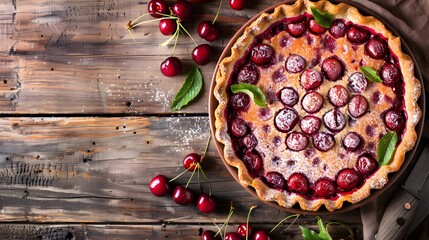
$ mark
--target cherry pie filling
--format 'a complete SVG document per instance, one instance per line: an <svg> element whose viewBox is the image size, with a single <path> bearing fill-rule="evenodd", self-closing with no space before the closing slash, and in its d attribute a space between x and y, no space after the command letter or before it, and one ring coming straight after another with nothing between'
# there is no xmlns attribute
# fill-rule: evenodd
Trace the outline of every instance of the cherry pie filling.
<svg viewBox="0 0 429 240"><path fill-rule="evenodd" d="M405 129L407 118L403 95L405 90L398 59L390 49L385 38L374 30L342 19L335 19L330 29L318 25L310 14L306 13L298 17L286 18L273 24L265 31L257 36L242 58L235 62L234 70L229 79L227 90L232 84L245 83L257 85L265 94L268 106L264 108L258 106L244 93L233 93L228 89L228 104L225 114L228 124L228 131L236 156L243 161L251 177L261 179L270 188L300 195L308 199L334 199L340 196L357 190L379 167L376 156L379 139L389 131L396 131L400 141ZM369 66L377 71L383 83L376 83L368 80L358 66Z"/></svg>

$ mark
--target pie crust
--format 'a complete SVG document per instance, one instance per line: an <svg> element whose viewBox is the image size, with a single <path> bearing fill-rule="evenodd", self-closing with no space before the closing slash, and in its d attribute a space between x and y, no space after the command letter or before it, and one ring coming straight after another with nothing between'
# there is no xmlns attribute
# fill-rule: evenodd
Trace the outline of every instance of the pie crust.
<svg viewBox="0 0 429 240"><path fill-rule="evenodd" d="M224 145L224 158L227 163L238 169L238 175L241 185L253 187L260 199L264 201L273 201L286 208L291 208L297 203L302 210L311 211L317 211L323 204L329 212L342 208L344 202L356 203L368 197L371 189L381 189L388 181L388 174L399 170L404 161L406 152L412 149L416 142L417 136L415 128L421 117L421 111L417 103L421 90L420 82L414 77L414 64L411 58L402 52L400 39L387 30L383 23L373 17L360 14L356 8L346 4L333 4L327 1L312 2L308 0L298 0L293 5L283 4L276 7L272 13L263 13L245 29L243 35L239 37L231 49L231 55L223 59L219 64L216 74L216 85L214 89L214 94L219 103L215 113L216 139ZM273 24L284 19L303 15L304 13L311 14L311 5L323 12L328 12L337 19L342 19L353 24L366 27L383 36L387 43L391 53L397 57L404 83L404 111L406 115L406 121L401 139L389 164L380 167L371 175L365 178L355 190L338 193L333 197L326 198L310 197L294 192L286 190L281 190L268 186L262 179L251 175L244 162L236 155L228 128L229 124L226 119L228 109L230 78L234 71L237 62L247 54L255 39ZM344 165L336 167L337 163L341 161L332 157L341 150L334 148L335 151L323 152L316 150L316 155L320 157L322 162L326 163L333 168L328 177L334 179L339 169L344 168ZM307 171L311 171L316 175L309 178L310 185L314 183L316 178L324 178L324 171L308 167ZM377 107L386 109L385 101L381 104L374 104L369 100L369 109L374 108L373 112L377 112ZM380 83L378 90L389 96L390 88ZM340 139L347 132L343 131L335 136L337 148L341 148ZM330 86L321 87L321 92L326 91L321 95L326 96L327 88L336 84L323 79ZM257 85L265 92L270 87L261 85L265 82L260 80ZM258 107L251 101L250 111L253 115ZM377 127L377 133L386 133L386 127ZM294 44L289 52L293 54L294 50L301 51L293 48L298 45ZM284 141L288 133L279 133ZM340 42L348 40L344 37L336 40ZM305 166L301 166L300 170L306 174ZM303 117L302 110L298 110L299 117ZM345 75L353 74L346 68ZM264 152L264 156L271 156L269 152ZM299 101L301 102L303 95L299 95ZM261 122L255 119L255 125ZM325 98L324 107L328 105ZM360 131L359 126L353 127ZM378 148L378 142L374 148ZM287 86L283 82L283 87ZM377 135L374 139L381 136ZM282 103L274 103L278 105Z"/></svg>

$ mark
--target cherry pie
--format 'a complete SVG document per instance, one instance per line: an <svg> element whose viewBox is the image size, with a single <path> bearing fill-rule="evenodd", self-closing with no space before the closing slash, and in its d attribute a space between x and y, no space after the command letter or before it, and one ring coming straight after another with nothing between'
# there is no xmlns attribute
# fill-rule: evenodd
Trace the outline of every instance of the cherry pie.
<svg viewBox="0 0 429 240"><path fill-rule="evenodd" d="M304 210L315 211L324 205L330 212L341 208L344 202L356 203L368 197L371 189L380 189L388 182L388 173L400 170L405 154L415 145L416 139L415 127L422 114L417 102L421 92L421 85L414 75L414 65L410 57L401 51L400 39L392 35L378 19L361 15L356 8L346 4L334 5L327 1L312 2L308 0L299 0L293 5L282 4L276 7L272 13L264 13L247 27L231 49L231 55L222 60L218 68L214 93L219 104L215 112L216 139L224 144L224 158L228 164L238 169L238 176L242 185L253 187L262 201L276 201L280 206L290 208L297 204ZM390 163L381 167L377 160L377 152L380 139L390 131L396 132L399 140ZM233 93L230 89L232 84L243 83L256 85L266 97L268 107L260 107L244 92ZM311 7L335 17L328 29L318 24L312 15ZM365 66L375 69L382 82L371 81L361 69Z"/></svg>

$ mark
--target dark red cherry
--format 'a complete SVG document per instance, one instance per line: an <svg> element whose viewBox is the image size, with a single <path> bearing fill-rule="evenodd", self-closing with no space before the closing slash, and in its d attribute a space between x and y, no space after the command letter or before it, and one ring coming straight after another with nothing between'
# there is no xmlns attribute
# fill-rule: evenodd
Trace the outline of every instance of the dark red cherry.
<svg viewBox="0 0 429 240"><path fill-rule="evenodd" d="M377 169L378 165L377 161L371 157L366 155L363 155L358 158L356 165L356 167L360 174L367 176L371 174Z"/></svg>
<svg viewBox="0 0 429 240"><path fill-rule="evenodd" d="M348 94L347 89L340 85L337 85L333 87L328 91L328 98L330 102L333 106L340 107L344 106L347 104L348 98Z"/></svg>
<svg viewBox="0 0 429 240"><path fill-rule="evenodd" d="M351 169L344 169L339 172L336 179L336 182L339 187L344 190L349 190L355 187L356 187L360 180L360 178L358 174L355 170Z"/></svg>
<svg viewBox="0 0 429 240"><path fill-rule="evenodd" d="M383 65L380 72L380 76L383 81L384 84L390 86L392 86L396 84L400 81L401 75L400 69L399 68L396 64L388 63L384 65Z"/></svg>
<svg viewBox="0 0 429 240"><path fill-rule="evenodd" d="M258 230L254 233L253 240L271 240L271 239L268 234L268 233L263 230Z"/></svg>
<svg viewBox="0 0 429 240"><path fill-rule="evenodd" d="M230 0L229 3L231 8L238 11L244 9L246 4L246 0Z"/></svg>
<svg viewBox="0 0 429 240"><path fill-rule="evenodd" d="M259 80L259 73L256 67L252 64L245 64L239 71L237 77L237 81L240 83L256 84Z"/></svg>
<svg viewBox="0 0 429 240"><path fill-rule="evenodd" d="M182 21L190 20L188 19L191 17L193 5L192 3L186 0L178 0L173 4L172 9L173 13Z"/></svg>
<svg viewBox="0 0 429 240"><path fill-rule="evenodd" d="M160 32L164 35L171 35L176 32L177 28L177 25L176 20L170 19L163 19L159 21L159 28Z"/></svg>
<svg viewBox="0 0 429 240"><path fill-rule="evenodd" d="M313 145L319 150L325 152L333 148L335 144L335 140L333 136L330 134L323 132L318 132L320 133L316 133L313 137Z"/></svg>
<svg viewBox="0 0 429 240"><path fill-rule="evenodd" d="M176 57L170 57L161 63L160 68L160 69L163 74L164 75L168 77L173 77L177 75L181 72L182 68L182 63L180 59Z"/></svg>
<svg viewBox="0 0 429 240"><path fill-rule="evenodd" d="M347 31L347 27L343 20L336 19L338 20L334 20L329 30L330 34L335 38L339 38L344 37Z"/></svg>
<svg viewBox="0 0 429 240"><path fill-rule="evenodd" d="M151 16L157 18L163 17L163 15L160 15L163 14L168 14L168 4L163 0L150 0L148 3L147 8L148 6L148 14L149 12ZM160 14L158 14L156 13L162 13Z"/></svg>
<svg viewBox="0 0 429 240"><path fill-rule="evenodd" d="M286 144L289 149L293 151L300 151L304 149L308 146L309 141L308 137L304 134L299 132L292 132L291 134L290 132L286 138Z"/></svg>
<svg viewBox="0 0 429 240"><path fill-rule="evenodd" d="M187 155L186 155L183 161L183 167L189 171L193 172L197 165L201 160L202 156L196 153L191 153Z"/></svg>
<svg viewBox="0 0 429 240"><path fill-rule="evenodd" d="M239 224L236 231L241 237L245 238L246 236L246 232L249 232L247 233L248 237L252 236L253 231L253 227L249 224L245 223L240 223L242 224Z"/></svg>
<svg viewBox="0 0 429 240"><path fill-rule="evenodd" d="M375 59L382 59L388 52L388 47L386 41L382 40L379 38L371 38L365 45L365 49L369 56Z"/></svg>
<svg viewBox="0 0 429 240"><path fill-rule="evenodd" d="M309 90L315 89L319 87L321 84L323 80L323 78L320 72L316 70L312 69L306 69L300 77L300 84L304 89Z"/></svg>
<svg viewBox="0 0 429 240"><path fill-rule="evenodd" d="M286 181L283 176L283 175L277 172L270 172L266 174L265 177L266 180L271 187L279 189L284 189L286 185Z"/></svg>
<svg viewBox="0 0 429 240"><path fill-rule="evenodd" d="M158 175L153 178L152 179L149 184L149 188L153 195L160 197L168 195L170 192L171 191L168 180L167 180L166 176L162 175Z"/></svg>
<svg viewBox="0 0 429 240"><path fill-rule="evenodd" d="M243 137L248 133L249 129L248 125L247 124L243 119L239 118L234 118L231 122L231 132L233 136L238 137Z"/></svg>
<svg viewBox="0 0 429 240"><path fill-rule="evenodd" d="M218 34L219 32L215 25L211 24L213 23L209 21L203 21L199 24L198 29L198 35L202 38L210 42L212 42L218 38Z"/></svg>
<svg viewBox="0 0 429 240"><path fill-rule="evenodd" d="M303 97L301 104L304 110L309 113L313 113L317 112L322 108L323 104L323 98L321 94L317 92L310 92Z"/></svg>
<svg viewBox="0 0 429 240"><path fill-rule="evenodd" d="M363 28L356 26L352 26L348 29L347 34L347 39L352 43L357 44L361 44L366 42L370 39L371 35L371 33L367 30Z"/></svg>
<svg viewBox="0 0 429 240"><path fill-rule="evenodd" d="M240 92L233 94L230 99L230 104L234 111L243 111L247 110L250 103L250 98L247 94Z"/></svg>
<svg viewBox="0 0 429 240"><path fill-rule="evenodd" d="M251 52L250 59L253 62L257 65L262 66L270 64L272 62L275 52L273 48L270 45L262 43L253 47Z"/></svg>
<svg viewBox="0 0 429 240"><path fill-rule="evenodd" d="M294 173L289 177L288 182L287 180L289 190L295 192L303 194L307 193L309 184L308 181L307 177L300 173Z"/></svg>
<svg viewBox="0 0 429 240"><path fill-rule="evenodd" d="M335 57L330 57L326 59L325 59L322 64L322 71L325 75L330 81L336 81L340 79L344 74L344 67L341 61Z"/></svg>
<svg viewBox="0 0 429 240"><path fill-rule="evenodd" d="M238 233L234 232L229 232L225 234L224 240L240 240L242 239L240 235Z"/></svg>
<svg viewBox="0 0 429 240"><path fill-rule="evenodd" d="M328 179L321 179L317 181L314 186L314 191L315 195L319 197L326 198L333 196L336 192L336 188L334 182Z"/></svg>
<svg viewBox="0 0 429 240"><path fill-rule="evenodd" d="M277 129L282 132L287 132L291 130L295 127L299 120L298 114L295 110L287 108L281 110L276 114L274 122Z"/></svg>
<svg viewBox="0 0 429 240"><path fill-rule="evenodd" d="M217 233L211 230L206 230L202 233L201 238L201 240L221 240L219 236L217 236L215 237L216 234Z"/></svg>
<svg viewBox="0 0 429 240"><path fill-rule="evenodd" d="M245 153L242 159L250 169L253 173L258 173L262 168L262 160L260 156L256 153L249 151Z"/></svg>
<svg viewBox="0 0 429 240"><path fill-rule="evenodd" d="M321 34L327 31L327 28L323 27L318 24L317 23L315 19L311 19L309 22L309 27L311 32L315 34Z"/></svg>
<svg viewBox="0 0 429 240"><path fill-rule="evenodd" d="M291 54L287 59L285 63L285 67L288 72L293 73L298 73L304 70L306 66L306 62L304 58L302 56L295 54Z"/></svg>
<svg viewBox="0 0 429 240"><path fill-rule="evenodd" d="M362 93L366 90L368 83L367 79L366 78L363 74L359 72L355 72L349 77L348 82L348 88L351 92L356 93Z"/></svg>
<svg viewBox="0 0 429 240"><path fill-rule="evenodd" d="M339 131L343 129L344 128L346 124L346 120L344 115L337 109L332 109L324 114L323 119L325 126L332 131Z"/></svg>
<svg viewBox="0 0 429 240"><path fill-rule="evenodd" d="M217 206L217 202L215 198L209 195L203 193L203 194L200 195L197 201L197 207L201 213L205 213L208 214L214 212Z"/></svg>
<svg viewBox="0 0 429 240"><path fill-rule="evenodd" d="M293 23L288 23L286 27L288 32L294 37L296 37L296 38L301 36L306 32L308 23L307 20L304 20L299 22Z"/></svg>
<svg viewBox="0 0 429 240"><path fill-rule="evenodd" d="M355 132L350 132L345 135L342 141L343 145L344 148L348 151L354 152L355 151L361 146L362 139L360 135Z"/></svg>
<svg viewBox="0 0 429 240"><path fill-rule="evenodd" d="M337 44L336 39L332 37L329 35L325 35L325 37L324 37L322 42L324 49L328 50L332 53L334 52L337 46Z"/></svg>
<svg viewBox="0 0 429 240"><path fill-rule="evenodd" d="M173 191L173 201L178 204L181 205L187 205L191 203L193 201L194 197L194 192L190 189L179 185L178 187L177 185Z"/></svg>
<svg viewBox="0 0 429 240"><path fill-rule="evenodd" d="M299 99L298 93L294 88L290 87L286 87L282 89L281 89L279 93L279 98L282 103L288 106L292 107L298 103Z"/></svg>
<svg viewBox="0 0 429 240"><path fill-rule="evenodd" d="M390 110L386 112L384 117L384 121L387 127L391 130L396 131L401 130L404 126L405 121L401 113L395 110Z"/></svg>
<svg viewBox="0 0 429 240"><path fill-rule="evenodd" d="M305 116L301 121L301 128L303 132L310 135L317 132L320 129L321 125L321 121L318 117L312 116Z"/></svg>
<svg viewBox="0 0 429 240"><path fill-rule="evenodd" d="M368 103L366 99L361 95L354 95L350 100L348 106L348 111L351 116L355 118L358 118L362 116L367 112L368 108Z"/></svg>
<svg viewBox="0 0 429 240"><path fill-rule="evenodd" d="M247 135L243 138L243 143L245 147L249 150L251 150L255 148L257 146L258 142L257 138L251 133Z"/></svg>
<svg viewBox="0 0 429 240"><path fill-rule="evenodd" d="M192 52L192 57L195 63L202 66L207 64L210 62L212 55L213 49L210 45L206 44L201 44L194 48L194 49Z"/></svg>

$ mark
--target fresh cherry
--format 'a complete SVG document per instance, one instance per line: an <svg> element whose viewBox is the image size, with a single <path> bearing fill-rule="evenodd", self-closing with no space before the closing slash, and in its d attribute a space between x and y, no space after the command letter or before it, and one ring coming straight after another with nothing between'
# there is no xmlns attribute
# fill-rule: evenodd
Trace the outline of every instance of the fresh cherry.
<svg viewBox="0 0 429 240"><path fill-rule="evenodd" d="M338 173L336 180L337 185L342 189L345 190L349 190L355 187L359 183L360 179L359 175L358 174L355 170L351 169L344 169Z"/></svg>
<svg viewBox="0 0 429 240"><path fill-rule="evenodd" d="M238 11L244 9L246 4L246 0L230 0L229 3L231 8Z"/></svg>
<svg viewBox="0 0 429 240"><path fill-rule="evenodd" d="M282 132L287 132L291 130L295 127L299 120L299 117L297 112L293 109L286 108L281 110L276 114L274 122L277 129Z"/></svg>
<svg viewBox="0 0 429 240"><path fill-rule="evenodd" d="M320 72L316 70L312 69L308 69L304 71L300 78L300 84L304 89L309 90L315 89L320 86L323 80L323 78Z"/></svg>
<svg viewBox="0 0 429 240"><path fill-rule="evenodd" d="M286 180L284 179L283 175L277 172L270 172L266 174L265 177L266 180L271 187L279 189L285 189L286 184Z"/></svg>
<svg viewBox="0 0 429 240"><path fill-rule="evenodd" d="M323 27L318 24L317 23L315 19L311 19L309 22L309 27L311 32L315 34L321 34L327 31L327 28Z"/></svg>
<svg viewBox="0 0 429 240"><path fill-rule="evenodd" d="M224 239L227 240L241 240L241 237L238 233L234 232L228 232L227 234L226 232Z"/></svg>
<svg viewBox="0 0 429 240"><path fill-rule="evenodd" d="M148 3L147 8L148 6L148 14L149 12L151 16L157 18L163 17L162 13L163 14L167 14L168 12L168 4L163 0L150 0ZM162 14L157 14L157 13L161 13Z"/></svg>
<svg viewBox="0 0 429 240"><path fill-rule="evenodd" d="M183 166L189 171L193 172L199 163L200 163L202 156L196 153L191 153L187 155L186 155L183 161Z"/></svg>
<svg viewBox="0 0 429 240"><path fill-rule="evenodd" d="M317 112L322 108L323 104L323 97L320 93L316 92L310 92L303 97L302 100L301 104L304 110L309 113L313 113Z"/></svg>
<svg viewBox="0 0 429 240"><path fill-rule="evenodd" d="M257 65L262 66L267 65L272 62L273 58L275 53L273 48L270 45L262 43L253 47L251 53L250 57L251 61L255 63Z"/></svg>
<svg viewBox="0 0 429 240"><path fill-rule="evenodd" d="M206 230L202 233L201 238L201 240L220 240L220 237L218 236L215 237L216 233L214 231L210 230Z"/></svg>
<svg viewBox="0 0 429 240"><path fill-rule="evenodd" d="M171 190L169 184L168 180L167 180L166 176L162 175L157 175L151 180L149 184L149 188L153 195L160 197L165 196L169 194Z"/></svg>
<svg viewBox="0 0 429 240"><path fill-rule="evenodd" d="M347 27L343 20L336 19L338 20L334 20L329 30L330 34L335 38L339 38L344 37L347 31Z"/></svg>
<svg viewBox="0 0 429 240"><path fill-rule="evenodd" d="M348 151L354 152L355 151L361 146L362 138L360 135L355 132L350 132L345 135L342 141L344 148Z"/></svg>
<svg viewBox="0 0 429 240"><path fill-rule="evenodd" d="M194 48L194 49L192 52L192 57L195 63L199 65L205 65L209 63L211 59L212 55L213 49L210 45L206 44L201 44Z"/></svg>
<svg viewBox="0 0 429 240"><path fill-rule="evenodd" d="M219 31L218 30L212 22L208 21L203 21L198 25L198 29L197 31L199 36L204 39L210 42L212 42L217 39Z"/></svg>
<svg viewBox="0 0 429 240"><path fill-rule="evenodd" d="M401 130L404 126L405 122L403 117L401 113L398 111L394 110L390 110L386 112L384 117L384 121L387 127L391 130L396 131Z"/></svg>
<svg viewBox="0 0 429 240"><path fill-rule="evenodd" d="M352 92L357 93L361 93L365 91L367 87L368 83L367 79L366 78L363 74L359 72L355 72L349 77L348 82L348 89Z"/></svg>
<svg viewBox="0 0 429 240"><path fill-rule="evenodd" d="M177 24L175 20L171 19L163 19L159 21L159 28L160 32L164 35L171 35L176 32L177 28Z"/></svg>
<svg viewBox="0 0 429 240"><path fill-rule="evenodd" d="M346 105L348 100L348 94L347 89L340 85L337 85L333 87L328 91L328 98L331 104L335 106L336 107L342 107Z"/></svg>
<svg viewBox="0 0 429 240"><path fill-rule="evenodd" d="M367 30L363 28L356 26L352 26L348 29L347 34L347 39L352 43L357 44L361 44L366 42L370 39L371 35L371 33Z"/></svg>
<svg viewBox="0 0 429 240"><path fill-rule="evenodd" d="M301 56L296 54L290 54L285 63L285 67L288 72L293 73L298 73L304 70L306 63L305 59Z"/></svg>
<svg viewBox="0 0 429 240"><path fill-rule="evenodd" d="M356 167L360 174L367 176L371 174L377 169L378 165L377 161L371 157L367 155L363 155L358 158L356 165Z"/></svg>
<svg viewBox="0 0 429 240"><path fill-rule="evenodd" d="M368 103L366 99L361 95L354 95L350 100L348 106L348 111L351 116L355 118L358 118L362 116L367 112L368 108Z"/></svg>
<svg viewBox="0 0 429 240"><path fill-rule="evenodd" d="M307 20L304 20L299 22L293 23L288 23L286 27L288 32L294 37L300 37L306 32L308 23Z"/></svg>
<svg viewBox="0 0 429 240"><path fill-rule="evenodd" d="M197 201L197 206L200 212L203 213L211 213L216 210L217 205L217 201L211 196L203 193L203 194L200 195Z"/></svg>
<svg viewBox="0 0 429 240"><path fill-rule="evenodd" d="M164 75L168 77L173 77L177 75L181 72L182 68L182 63L180 59L176 57L170 57L161 63L160 68L160 69L163 74Z"/></svg>
<svg viewBox="0 0 429 240"><path fill-rule="evenodd" d="M336 81L340 79L344 74L344 67L342 63L338 58L334 57L328 57L330 58L325 59L322 64L322 70L326 77L331 81Z"/></svg>
<svg viewBox="0 0 429 240"><path fill-rule="evenodd" d="M180 186L176 186L176 187L173 191L173 201L178 204L181 205L187 205L191 203L193 201L194 197L194 193L191 189L178 185Z"/></svg>
<svg viewBox="0 0 429 240"><path fill-rule="evenodd" d="M390 86L392 86L396 84L400 81L401 75L400 69L399 68L396 64L388 63L384 65L383 65L380 72L380 76L383 81L384 84Z"/></svg>
<svg viewBox="0 0 429 240"><path fill-rule="evenodd" d="M314 191L315 195L319 197L326 198L333 196L336 192L336 188L334 182L328 179L321 179L317 181L314 186Z"/></svg>
<svg viewBox="0 0 429 240"><path fill-rule="evenodd" d="M385 56L388 51L388 47L386 41L383 40L379 38L371 38L365 45L365 49L369 56L370 56L375 59L381 59Z"/></svg>
<svg viewBox="0 0 429 240"><path fill-rule="evenodd" d="M186 0L178 0L173 4L172 9L173 13L182 21L190 20L188 19L191 17L192 11L193 6L192 3Z"/></svg>
<svg viewBox="0 0 429 240"><path fill-rule="evenodd" d="M300 151L304 149L308 146L309 142L309 141L308 137L304 134L299 132L293 132L289 134L288 135L286 139L286 144L289 149L293 151Z"/></svg>
<svg viewBox="0 0 429 240"><path fill-rule="evenodd" d="M308 181L308 180L303 174L299 173L295 173L291 175L288 180L288 186L289 190L303 194L307 193L309 184Z"/></svg>
<svg viewBox="0 0 429 240"><path fill-rule="evenodd" d="M271 239L268 234L268 233L263 230L257 230L254 235L253 238L255 240L271 240Z"/></svg>
<svg viewBox="0 0 429 240"><path fill-rule="evenodd" d="M281 89L279 93L279 98L282 103L290 107L292 107L298 103L299 98L298 93L294 88L290 87L286 87L282 89Z"/></svg>
<svg viewBox="0 0 429 240"><path fill-rule="evenodd" d="M300 125L303 132L310 135L317 132L319 130L321 126L321 122L320 118L313 116L306 116L301 120Z"/></svg>
<svg viewBox="0 0 429 240"><path fill-rule="evenodd" d="M242 224L239 224L236 231L241 237L245 238L247 233L248 236L251 236L253 232L253 228L250 224L244 223L240 223Z"/></svg>
<svg viewBox="0 0 429 240"><path fill-rule="evenodd" d="M330 134L323 132L318 132L320 133L316 133L313 137L313 145L319 150L325 152L333 148L335 144L335 140L333 136Z"/></svg>

